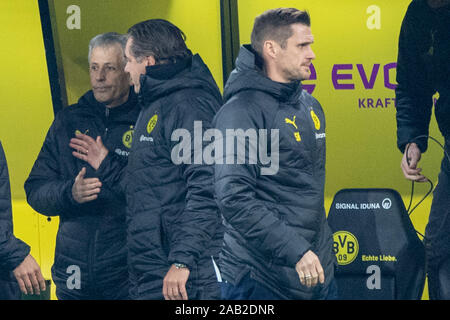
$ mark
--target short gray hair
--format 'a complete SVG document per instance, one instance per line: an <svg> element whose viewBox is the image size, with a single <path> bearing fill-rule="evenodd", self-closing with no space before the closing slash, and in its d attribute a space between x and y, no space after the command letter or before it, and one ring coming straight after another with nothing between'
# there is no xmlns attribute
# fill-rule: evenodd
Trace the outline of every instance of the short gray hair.
<svg viewBox="0 0 450 320"><path fill-rule="evenodd" d="M93 49L97 47L107 47L119 44L124 52L125 52L125 48L127 40L127 36L125 35L114 32L107 32L109 33L105 33L97 35L91 39L89 43L88 61L90 64L90 60ZM124 55L122 55L122 57L124 64L126 63Z"/></svg>

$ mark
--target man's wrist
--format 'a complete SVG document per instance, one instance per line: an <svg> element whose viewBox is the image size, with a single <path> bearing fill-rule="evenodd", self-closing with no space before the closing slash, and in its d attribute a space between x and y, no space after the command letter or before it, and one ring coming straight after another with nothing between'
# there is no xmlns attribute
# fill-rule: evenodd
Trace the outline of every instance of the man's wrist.
<svg viewBox="0 0 450 320"><path fill-rule="evenodd" d="M173 263L173 267L174 265L176 269L189 269L187 265L182 263Z"/></svg>

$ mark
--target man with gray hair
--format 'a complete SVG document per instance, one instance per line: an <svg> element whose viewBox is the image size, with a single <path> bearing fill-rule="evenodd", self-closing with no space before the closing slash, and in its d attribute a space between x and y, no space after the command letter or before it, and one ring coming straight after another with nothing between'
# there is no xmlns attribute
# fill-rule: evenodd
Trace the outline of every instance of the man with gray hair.
<svg viewBox="0 0 450 320"><path fill-rule="evenodd" d="M127 215L130 285L130 298L141 300L157 299L176 300L211 300L220 298L219 282L221 277L216 262L221 246L223 235L220 216L213 196L213 167L202 161L192 163L188 161L180 163L173 151L179 141L174 133L180 130L189 134L204 133L195 125L201 123L201 128L211 128L211 120L221 104L221 94L210 71L198 54L193 54L187 47L183 31L169 21L161 19L150 19L133 25L128 31L128 38L125 50L127 62L125 69L129 74L140 102L141 110L135 129L135 137L126 170L107 177L103 182L108 185L122 185L127 199ZM86 161L92 165L102 164L105 146L99 141L89 145L82 151L99 156L86 157ZM188 147L185 153L195 158L199 155L197 147ZM191 142L191 138L182 138L182 142Z"/></svg>
<svg viewBox="0 0 450 320"><path fill-rule="evenodd" d="M83 95L76 104L71 105L58 113L48 132L42 148L25 184L28 203L38 212L47 216L59 216L60 220L55 252L55 258L52 273L58 299L128 299L129 284L127 266L125 200L118 188L102 183L109 175L120 170L126 165L133 134L133 129L139 113L136 96L128 75L125 71L124 49L126 42L125 36L115 33L106 33L94 37L89 43L89 71L92 90ZM100 164L86 162L89 157L95 156L95 151L87 152L89 144L94 144L101 140L107 148L104 161Z"/></svg>

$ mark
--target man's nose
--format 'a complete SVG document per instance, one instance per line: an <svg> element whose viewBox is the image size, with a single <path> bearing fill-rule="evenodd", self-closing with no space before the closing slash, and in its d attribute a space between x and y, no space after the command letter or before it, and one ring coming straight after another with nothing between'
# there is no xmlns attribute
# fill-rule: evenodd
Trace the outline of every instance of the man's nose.
<svg viewBox="0 0 450 320"><path fill-rule="evenodd" d="M309 51L308 58L310 58L312 60L316 58L314 51L313 51L311 47Z"/></svg>
<svg viewBox="0 0 450 320"><path fill-rule="evenodd" d="M106 73L104 69L100 69L97 73L96 76L96 80L99 81L104 81L106 78Z"/></svg>

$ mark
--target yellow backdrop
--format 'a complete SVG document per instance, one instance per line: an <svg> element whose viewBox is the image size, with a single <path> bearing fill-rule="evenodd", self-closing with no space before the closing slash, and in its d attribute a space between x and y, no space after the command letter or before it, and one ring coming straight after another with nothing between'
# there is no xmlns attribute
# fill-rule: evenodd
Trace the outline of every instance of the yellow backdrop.
<svg viewBox="0 0 450 320"><path fill-rule="evenodd" d="M306 82L315 97L321 102L327 116L327 165L326 208L328 209L335 193L342 188L393 188L400 192L405 202L409 203L410 185L403 177L400 170L401 153L396 149L396 130L394 100L395 68L398 36L402 19L410 0L342 0L302 0L238 0L240 43L248 43L254 17L269 8L290 6L309 10L312 17L312 30L315 37L314 48L317 58L314 62L316 77ZM37 1L0 1L0 7L3 47L1 54L2 74L0 93L2 98L0 136L6 153L10 171L13 200L13 210L16 235L32 245L32 253L41 265L46 278L50 278L50 268L53 261L54 244L58 219L50 221L38 215L26 204L23 184L39 151L53 116L53 112ZM91 1L87 0L60 0L49 2L57 40L56 50L60 53L69 103L74 103L89 87L87 60L88 41L96 34L110 31L125 32L133 23L152 18L165 18L176 24L186 33L188 45L194 53L199 52L210 68L219 86L223 86L219 0L186 0L158 1L136 0L132 1L116 0ZM422 160L425 174L436 181L442 152L434 143L430 143L430 149ZM411 215L415 227L423 233L427 221L431 196ZM416 188L416 202L427 190L427 184ZM430 135L442 139L433 120Z"/></svg>
<svg viewBox="0 0 450 320"><path fill-rule="evenodd" d="M30 245L32 249L31 253L42 267L45 278L50 279L50 267L52 262L45 249L53 245L41 245L40 231L46 227L25 201L24 183L39 151L48 128L53 118L53 112L41 26L37 1L0 1L0 24L2 31L0 36L2 45L0 56L2 75L0 79L0 94L1 98L0 115L0 138L4 147L8 163L10 176L13 202L13 217L15 234Z"/></svg>

